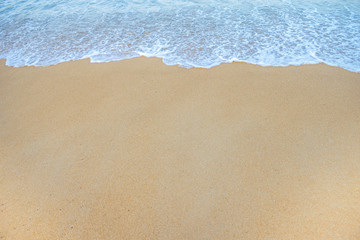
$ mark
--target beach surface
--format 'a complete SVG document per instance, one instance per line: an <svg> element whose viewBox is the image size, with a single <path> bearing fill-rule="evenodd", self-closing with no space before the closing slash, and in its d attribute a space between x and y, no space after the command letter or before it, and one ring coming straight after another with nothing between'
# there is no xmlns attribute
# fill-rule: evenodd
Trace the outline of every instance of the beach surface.
<svg viewBox="0 0 360 240"><path fill-rule="evenodd" d="M187 69L163 64L160 59L142 57L118 62L90 64L88 59L46 67L7 68L3 59L0 63L0 240L111 239L158 239L163 240L198 239L331 240L360 240L360 74L322 64L286 67L263 67L242 63L225 64L209 69Z"/></svg>

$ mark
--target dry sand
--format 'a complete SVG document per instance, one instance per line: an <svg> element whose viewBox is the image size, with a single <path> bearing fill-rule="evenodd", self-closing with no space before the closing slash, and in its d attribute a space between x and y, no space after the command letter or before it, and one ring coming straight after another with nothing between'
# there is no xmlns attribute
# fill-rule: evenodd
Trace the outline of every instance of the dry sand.
<svg viewBox="0 0 360 240"><path fill-rule="evenodd" d="M49 67L32 67L18 68L6 67L1 60L0 70L0 240L14 240L97 239L101 240L148 239L172 240L195 239L256 239L347 240L360 239L360 75L322 64L283 68L263 67L240 63L225 64L211 69L186 69L165 65L158 59L137 58L113 63L91 64L87 60L65 63Z"/></svg>

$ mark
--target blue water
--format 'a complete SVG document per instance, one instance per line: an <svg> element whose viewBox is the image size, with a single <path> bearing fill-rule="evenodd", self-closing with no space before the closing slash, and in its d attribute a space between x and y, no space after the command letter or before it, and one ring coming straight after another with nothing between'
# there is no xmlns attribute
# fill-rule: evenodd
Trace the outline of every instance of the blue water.
<svg viewBox="0 0 360 240"><path fill-rule="evenodd" d="M329 65L338 66L351 71L360 72L360 0L147 0L0 0L0 58L7 58L6 64L12 66L47 66L66 61L90 58L92 62L105 62L143 56L153 56L162 58L165 64L187 67L199 67L208 68L226 62L241 61L267 66L282 66L319 63L323 62Z"/></svg>

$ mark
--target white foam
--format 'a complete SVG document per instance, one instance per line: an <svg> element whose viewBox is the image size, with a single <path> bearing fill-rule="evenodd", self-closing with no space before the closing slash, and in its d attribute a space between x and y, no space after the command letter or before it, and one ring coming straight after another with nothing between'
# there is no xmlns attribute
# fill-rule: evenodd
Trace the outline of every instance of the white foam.
<svg viewBox="0 0 360 240"><path fill-rule="evenodd" d="M0 58L7 58L6 65L19 66L33 65L38 66L47 66L66 61L88 58L93 62L105 62L125 59L139 56L156 57L162 58L165 64L187 67L196 67L209 68L225 62L242 61L267 66L280 66L310 64L322 62L356 72L360 70L360 5L357 0L241 0L174 0L71 0L65 1L55 0L43 1L31 0L19 2L15 0L0 1Z"/></svg>

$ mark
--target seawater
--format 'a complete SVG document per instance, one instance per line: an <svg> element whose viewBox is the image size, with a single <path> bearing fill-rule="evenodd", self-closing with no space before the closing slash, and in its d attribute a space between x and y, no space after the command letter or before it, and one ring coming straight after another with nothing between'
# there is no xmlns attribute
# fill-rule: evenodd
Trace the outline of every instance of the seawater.
<svg viewBox="0 0 360 240"><path fill-rule="evenodd" d="M143 56L152 56L162 58L165 64L186 67L196 67L209 68L225 62L239 61L268 66L281 66L324 63L360 73L360 0L1 0L0 5L0 58L6 59L6 64L12 66L47 66L66 61L90 58L92 62L105 62Z"/></svg>

